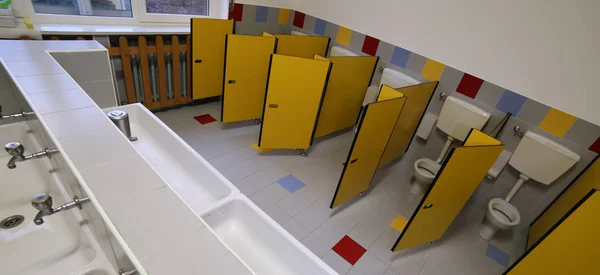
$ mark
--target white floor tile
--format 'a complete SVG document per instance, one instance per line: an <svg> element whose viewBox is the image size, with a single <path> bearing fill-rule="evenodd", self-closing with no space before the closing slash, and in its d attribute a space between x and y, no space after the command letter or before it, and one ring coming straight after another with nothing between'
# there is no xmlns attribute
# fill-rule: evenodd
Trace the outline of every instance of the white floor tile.
<svg viewBox="0 0 600 275"><path fill-rule="evenodd" d="M230 152L223 155L214 158L210 160L209 161L210 164L217 169L217 170L222 171L236 165L243 163L245 160L233 152Z"/></svg>
<svg viewBox="0 0 600 275"><path fill-rule="evenodd" d="M318 228L321 224L328 220L332 211L329 207L332 198L323 197L299 213L295 218L296 220L311 232Z"/></svg>
<svg viewBox="0 0 600 275"><path fill-rule="evenodd" d="M262 172L259 172L255 174L247 177L243 179L236 183L236 185L241 192L246 195L251 195L268 186L273 182ZM233 181L232 179L229 180Z"/></svg>
<svg viewBox="0 0 600 275"><path fill-rule="evenodd" d="M251 200L259 207L264 211L265 210L273 205L273 202L266 196L261 192L257 192L247 197Z"/></svg>
<svg viewBox="0 0 600 275"><path fill-rule="evenodd" d="M400 275L399 273L390 268L388 268L384 274L385 275Z"/></svg>
<svg viewBox="0 0 600 275"><path fill-rule="evenodd" d="M264 188L263 188L261 192L274 203L278 202L284 198L290 195L291 193L284 188L278 183L274 182L276 183L272 183Z"/></svg>
<svg viewBox="0 0 600 275"><path fill-rule="evenodd" d="M353 266L349 263L335 252L331 250L321 259L337 272L340 274L346 274L349 270Z"/></svg>
<svg viewBox="0 0 600 275"><path fill-rule="evenodd" d="M368 275L362 272L354 266L354 267L351 268L346 275Z"/></svg>
<svg viewBox="0 0 600 275"><path fill-rule="evenodd" d="M311 234L307 235L302 241L303 244L314 253L317 257L321 257L325 256L326 253L331 250L331 247L328 247L321 242L318 238Z"/></svg>
<svg viewBox="0 0 600 275"><path fill-rule="evenodd" d="M262 171L267 175L274 181L276 181L290 174L291 173L284 168L283 168L277 165L274 165Z"/></svg>
<svg viewBox="0 0 600 275"><path fill-rule="evenodd" d="M353 267L363 272L361 273L372 275L380 275L384 274L388 267L388 264L383 263L383 262L368 252L366 252L358 261Z"/></svg>
<svg viewBox="0 0 600 275"><path fill-rule="evenodd" d="M364 220L350 231L347 235L350 237L362 246L368 249L382 233L386 225L389 226L389 221L387 224L379 221L382 219L373 216Z"/></svg>
<svg viewBox="0 0 600 275"><path fill-rule="evenodd" d="M282 224L288 221L291 217L277 206L278 205L273 205L265 210L264 210L266 214L268 214L271 218L277 222L277 223Z"/></svg>
<svg viewBox="0 0 600 275"><path fill-rule="evenodd" d="M310 232L300 224L292 218L282 225L282 227L298 240L301 241L308 235L310 234Z"/></svg>

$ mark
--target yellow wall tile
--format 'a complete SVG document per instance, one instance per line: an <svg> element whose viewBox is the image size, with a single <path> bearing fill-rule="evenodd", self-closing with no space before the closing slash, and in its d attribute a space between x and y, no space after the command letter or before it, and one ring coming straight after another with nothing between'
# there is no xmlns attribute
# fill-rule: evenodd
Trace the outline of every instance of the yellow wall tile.
<svg viewBox="0 0 600 275"><path fill-rule="evenodd" d="M288 24L289 22L290 14L290 10L288 9L279 9L278 22L278 24Z"/></svg>
<svg viewBox="0 0 600 275"><path fill-rule="evenodd" d="M427 59L427 60L423 69L421 73L421 76L431 81L436 81L440 80L441 77L445 67L445 65L441 63L431 59Z"/></svg>
<svg viewBox="0 0 600 275"><path fill-rule="evenodd" d="M337 42L345 46L349 46L352 33L352 30L345 28L346 27L339 26L338 32L336 38L336 42Z"/></svg>
<svg viewBox="0 0 600 275"><path fill-rule="evenodd" d="M556 109L552 108L546 115L545 117L538 127L541 129L559 137L563 137L567 131L568 131L575 121L576 117Z"/></svg>

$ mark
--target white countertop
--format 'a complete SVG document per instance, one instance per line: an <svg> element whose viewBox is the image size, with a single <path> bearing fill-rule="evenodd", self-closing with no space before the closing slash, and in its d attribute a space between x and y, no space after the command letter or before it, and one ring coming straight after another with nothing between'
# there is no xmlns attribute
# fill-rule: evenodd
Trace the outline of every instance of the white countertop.
<svg viewBox="0 0 600 275"><path fill-rule="evenodd" d="M81 185L100 213L108 228L120 243L140 274L169 274L183 267L198 267L194 271L206 274L250 274L249 269L207 228L205 223L184 203L152 168L90 98L48 53L52 51L64 51L107 50L95 41L36 41L4 40L0 43L0 61L17 87L31 107L76 176ZM108 207L101 205L94 193L112 192L116 195L128 195ZM167 220L173 222L167 226L160 223ZM115 165L121 168L122 174L115 170ZM142 171L139 175L130 171Z"/></svg>

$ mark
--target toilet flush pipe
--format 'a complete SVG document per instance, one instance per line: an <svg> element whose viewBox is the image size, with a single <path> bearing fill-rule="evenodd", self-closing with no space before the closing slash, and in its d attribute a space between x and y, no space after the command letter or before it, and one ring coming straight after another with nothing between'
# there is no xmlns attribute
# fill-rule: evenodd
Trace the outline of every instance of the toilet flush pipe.
<svg viewBox="0 0 600 275"><path fill-rule="evenodd" d="M453 140L454 142L454 138L448 135L447 138L446 142L437 160L436 159L436 163L440 164L444 158L448 151L452 142Z"/></svg>
<svg viewBox="0 0 600 275"><path fill-rule="evenodd" d="M519 189L525 181L529 179L529 177L523 174L520 174L517 182L512 188L508 194L505 199L506 202L510 202L518 191Z"/></svg>

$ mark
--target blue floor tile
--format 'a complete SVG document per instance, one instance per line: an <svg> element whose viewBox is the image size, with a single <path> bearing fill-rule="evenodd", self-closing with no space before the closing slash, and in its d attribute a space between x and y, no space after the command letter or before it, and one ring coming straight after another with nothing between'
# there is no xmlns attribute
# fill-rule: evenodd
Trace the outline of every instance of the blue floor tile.
<svg viewBox="0 0 600 275"><path fill-rule="evenodd" d="M291 174L288 175L278 180L277 183L281 185L284 188L291 193L292 193L298 190L304 186L305 184L301 181Z"/></svg>
<svg viewBox="0 0 600 275"><path fill-rule="evenodd" d="M488 246L486 252L486 256L492 259L501 265L507 268L509 267L509 262L510 256L506 253L501 250L490 243L488 243Z"/></svg>

